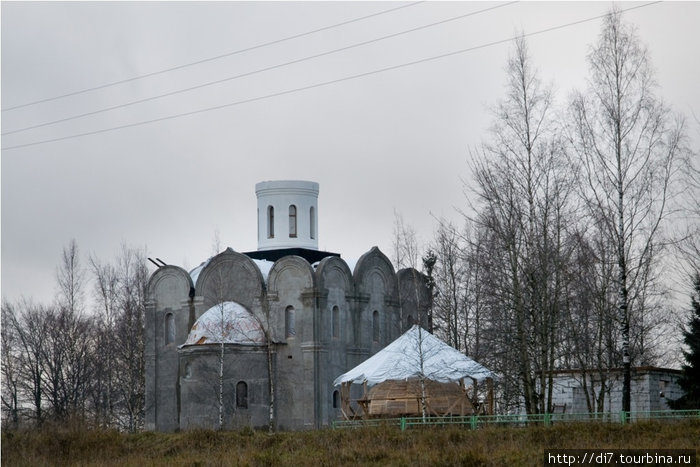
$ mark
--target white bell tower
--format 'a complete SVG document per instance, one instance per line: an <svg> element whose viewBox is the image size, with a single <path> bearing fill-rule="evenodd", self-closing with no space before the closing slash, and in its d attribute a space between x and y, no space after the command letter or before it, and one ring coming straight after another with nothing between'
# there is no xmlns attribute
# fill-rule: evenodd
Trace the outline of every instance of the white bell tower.
<svg viewBox="0 0 700 467"><path fill-rule="evenodd" d="M256 191L258 216L258 251L293 248L300 248L318 250L318 200L319 186L317 182L293 180L282 180L278 181L265 181L257 183L255 187Z"/></svg>

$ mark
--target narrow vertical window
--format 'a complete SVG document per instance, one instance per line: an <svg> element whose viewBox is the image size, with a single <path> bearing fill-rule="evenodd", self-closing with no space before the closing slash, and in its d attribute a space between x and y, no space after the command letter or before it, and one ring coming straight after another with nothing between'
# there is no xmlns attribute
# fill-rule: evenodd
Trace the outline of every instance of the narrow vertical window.
<svg viewBox="0 0 700 467"><path fill-rule="evenodd" d="M412 315L408 315L407 320L407 329L410 329L414 324L414 320Z"/></svg>
<svg viewBox="0 0 700 467"><path fill-rule="evenodd" d="M267 227L268 234L268 238L274 238L274 207L272 206L268 206Z"/></svg>
<svg viewBox="0 0 700 467"><path fill-rule="evenodd" d="M289 237L297 237L297 210L295 205L289 205Z"/></svg>
<svg viewBox="0 0 700 467"><path fill-rule="evenodd" d="M285 311L285 320L286 336L287 338L294 337L296 333L295 330L295 310L293 306L288 306Z"/></svg>
<svg viewBox="0 0 700 467"><path fill-rule="evenodd" d="M379 342L380 338L380 334L379 315L378 311L374 310L372 318L373 332L373 341L375 342Z"/></svg>
<svg viewBox="0 0 700 467"><path fill-rule="evenodd" d="M173 343L175 340L175 325L174 318L172 313L168 313L165 317L165 344L167 345Z"/></svg>
<svg viewBox="0 0 700 467"><path fill-rule="evenodd" d="M309 214L310 224L310 228L309 230L311 239L315 239L316 237L315 213L315 209L312 205L310 208Z"/></svg>
<svg viewBox="0 0 700 467"><path fill-rule="evenodd" d="M339 310L338 306L334 306L332 310L332 337L334 338L338 338L340 333L339 330L340 325L339 321L340 319L339 314Z"/></svg>
<svg viewBox="0 0 700 467"><path fill-rule="evenodd" d="M247 384L243 381L239 381L236 385L236 407L241 408L248 409L248 391Z"/></svg>

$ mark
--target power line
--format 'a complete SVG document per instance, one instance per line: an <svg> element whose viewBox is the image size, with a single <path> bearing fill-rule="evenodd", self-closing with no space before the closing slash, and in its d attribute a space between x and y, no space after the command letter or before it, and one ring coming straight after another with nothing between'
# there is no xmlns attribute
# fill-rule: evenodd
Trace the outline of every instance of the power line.
<svg viewBox="0 0 700 467"><path fill-rule="evenodd" d="M303 37L356 22L417 5L424 2L426 0L421 0L371 14L338 23L302 33L271 41L242 49L184 64L137 76L107 83L84 89L48 98L38 100L2 109L3 112L73 96L88 92L94 91L137 80L162 74L209 62L265 47L278 44L287 41Z"/></svg>
<svg viewBox="0 0 700 467"><path fill-rule="evenodd" d="M491 42L413 61L332 80L261 96L246 99L211 107L153 119L71 135L34 142L5 147L1 150L10 150L87 136L159 122L235 106L313 89L351 80L441 59L493 46L512 41L520 37L529 37L585 23L606 17L608 13L560 25ZM661 0L657 0L649 3L620 10L621 13L661 3Z"/></svg>
<svg viewBox="0 0 700 467"><path fill-rule="evenodd" d="M31 126L3 132L3 136L22 132L98 114L175 95L219 84L241 78L299 63L374 43L429 28L480 14L517 3L519 0L515 0L510 2L442 20L384 36L343 47L298 59L221 79L204 83L170 92L104 108Z"/></svg>

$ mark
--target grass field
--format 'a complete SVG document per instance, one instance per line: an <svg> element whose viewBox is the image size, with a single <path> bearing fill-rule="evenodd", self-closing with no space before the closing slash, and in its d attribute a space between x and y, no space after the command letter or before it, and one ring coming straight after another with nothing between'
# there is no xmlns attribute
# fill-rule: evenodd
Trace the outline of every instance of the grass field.
<svg viewBox="0 0 700 467"><path fill-rule="evenodd" d="M30 431L2 431L2 465L15 466L77 465L84 466L151 465L162 466L277 465L281 466L374 465L484 465L488 466L525 465L542 465L544 449L700 449L700 419L668 423L656 422L641 422L624 425L612 424L565 424L524 428L510 427L489 427L473 431L460 427L410 429L402 432L397 427L388 427L279 433L271 434L249 430L222 432L200 430L175 433L151 433L125 434L113 431L54 428Z"/></svg>

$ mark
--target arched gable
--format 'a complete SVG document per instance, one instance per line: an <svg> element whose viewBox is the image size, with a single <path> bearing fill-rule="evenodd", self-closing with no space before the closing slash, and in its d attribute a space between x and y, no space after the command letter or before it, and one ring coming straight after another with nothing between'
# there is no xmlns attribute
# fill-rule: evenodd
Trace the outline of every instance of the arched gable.
<svg viewBox="0 0 700 467"><path fill-rule="evenodd" d="M347 298L355 296L354 283L350 269L346 262L337 256L331 256L323 259L317 267L316 274L318 291L322 298L321 305L321 333L322 339L332 339L336 345L353 340L351 313L355 310Z"/></svg>
<svg viewBox="0 0 700 467"><path fill-rule="evenodd" d="M323 290L327 288L336 288L343 289L347 295L351 292L353 287L352 272L345 261L336 256L328 256L320 262L316 270L316 280L319 290Z"/></svg>
<svg viewBox="0 0 700 467"><path fill-rule="evenodd" d="M374 247L359 259L354 272L354 279L357 297L360 305L358 309L359 313L353 321L355 341L375 352L384 345L389 342L391 337L397 335L399 324L396 278L393 267L390 261L377 247Z"/></svg>
<svg viewBox="0 0 700 467"><path fill-rule="evenodd" d="M157 269L151 276L147 285L147 300L153 302L157 309L176 309L180 308L182 301L190 298L193 290L193 284L189 274L183 269L177 266L168 265Z"/></svg>
<svg viewBox="0 0 700 467"><path fill-rule="evenodd" d="M393 266L388 258L376 246L360 257L355 267L354 275L354 281L359 292L364 293L371 293L373 288L373 284L376 284L376 278L372 276L378 273L383 283L384 293L394 297L396 290L396 278Z"/></svg>
<svg viewBox="0 0 700 467"><path fill-rule="evenodd" d="M291 290L299 291L306 290L312 290L315 284L315 278L313 270L307 260L301 257L292 255L283 257L276 261L270 271L268 278L268 291L279 293L280 291Z"/></svg>
<svg viewBox="0 0 700 467"><path fill-rule="evenodd" d="M255 309L255 303L261 298L264 288L264 279L260 270L250 258L227 247L226 250L212 258L199 274L195 288L197 296L202 297L205 310L216 304L226 301L234 301L239 303L251 310Z"/></svg>
<svg viewBox="0 0 700 467"><path fill-rule="evenodd" d="M283 257L276 261L270 271L268 278L268 297L270 301L270 324L272 328L272 334L281 341L294 337L300 340L313 338L313 321L312 317L315 280L312 267L304 258L292 255Z"/></svg>

